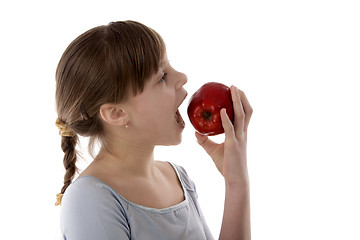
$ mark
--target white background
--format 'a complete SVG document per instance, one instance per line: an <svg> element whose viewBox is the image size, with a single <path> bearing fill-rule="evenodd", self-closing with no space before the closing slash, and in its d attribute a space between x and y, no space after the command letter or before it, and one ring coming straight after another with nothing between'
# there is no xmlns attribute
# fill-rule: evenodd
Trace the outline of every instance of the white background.
<svg viewBox="0 0 360 240"><path fill-rule="evenodd" d="M73 39L88 29L111 21L132 19L142 22L158 31L165 40L172 65L188 75L189 81L186 87L190 95L205 82L214 81L236 86L245 91L255 112L249 125L248 148L248 163L251 185L252 239L347 239L360 239L360 112L359 108L360 98L360 9L358 1L336 0L268 1L264 0L244 1L120 1L24 1L0 3L0 50L1 158L0 191L1 239L59 239L59 207L54 206L55 196L60 190L64 173L58 131L54 124L56 119L54 98L55 86L54 73L61 54ZM156 158L177 163L185 167L196 184L202 209L216 239L221 225L224 195L224 182L209 157L196 143L193 129L186 116L187 100L180 110L187 124L181 145L174 147L159 147L156 151ZM222 135L215 140L222 141Z"/></svg>

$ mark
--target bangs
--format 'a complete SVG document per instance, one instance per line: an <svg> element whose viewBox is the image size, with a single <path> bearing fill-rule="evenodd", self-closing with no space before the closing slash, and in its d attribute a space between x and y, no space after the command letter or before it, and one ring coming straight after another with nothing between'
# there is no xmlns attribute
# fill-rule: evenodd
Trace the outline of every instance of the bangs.
<svg viewBox="0 0 360 240"><path fill-rule="evenodd" d="M108 49L107 53L110 70L111 75L118 85L117 89L122 92L117 93L116 103L124 99L124 91L132 90L133 95L143 91L145 83L152 75L158 71L160 63L164 57L166 51L166 47L164 42L160 35L152 29L140 23L133 21L127 21L123 22L112 22L107 26L104 40L108 45Z"/></svg>

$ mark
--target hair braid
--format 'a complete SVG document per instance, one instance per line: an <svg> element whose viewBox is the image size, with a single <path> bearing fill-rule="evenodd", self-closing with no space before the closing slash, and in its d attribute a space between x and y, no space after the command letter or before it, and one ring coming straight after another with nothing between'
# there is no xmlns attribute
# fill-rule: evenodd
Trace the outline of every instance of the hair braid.
<svg viewBox="0 0 360 240"><path fill-rule="evenodd" d="M64 176L64 184L61 190L61 194L64 194L66 189L71 183L77 170L76 164L77 158L77 153L75 148L78 140L78 136L76 135L73 137L62 137L61 147L64 153L64 157L63 162L66 172Z"/></svg>

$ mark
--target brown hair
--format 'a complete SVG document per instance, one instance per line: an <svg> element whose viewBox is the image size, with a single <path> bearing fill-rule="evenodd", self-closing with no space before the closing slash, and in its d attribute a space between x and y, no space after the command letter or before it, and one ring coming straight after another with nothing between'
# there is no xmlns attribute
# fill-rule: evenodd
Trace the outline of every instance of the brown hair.
<svg viewBox="0 0 360 240"><path fill-rule="evenodd" d="M77 156L76 145L79 140L77 134L90 138L89 147L90 153L96 139L103 137L103 126L99 114L100 106L106 103L118 103L127 99L131 93L135 95L143 90L145 82L150 76L158 70L159 64L165 53L165 45L160 35L150 28L140 23L132 21L109 22L106 26L99 26L89 30L78 37L67 47L60 60L56 72L56 107L59 120L69 127L76 133L74 137L62 136L61 147L64 153L63 163L66 170L64 178L64 185L61 190L62 194L71 183L77 170L76 164Z"/></svg>

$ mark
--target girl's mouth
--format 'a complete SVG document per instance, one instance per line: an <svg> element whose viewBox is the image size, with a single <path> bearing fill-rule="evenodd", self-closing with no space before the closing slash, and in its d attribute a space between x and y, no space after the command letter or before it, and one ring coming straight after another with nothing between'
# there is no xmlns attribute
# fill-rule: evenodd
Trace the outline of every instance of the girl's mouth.
<svg viewBox="0 0 360 240"><path fill-rule="evenodd" d="M178 109L175 114L175 117L176 121L181 127L185 127L185 123Z"/></svg>

